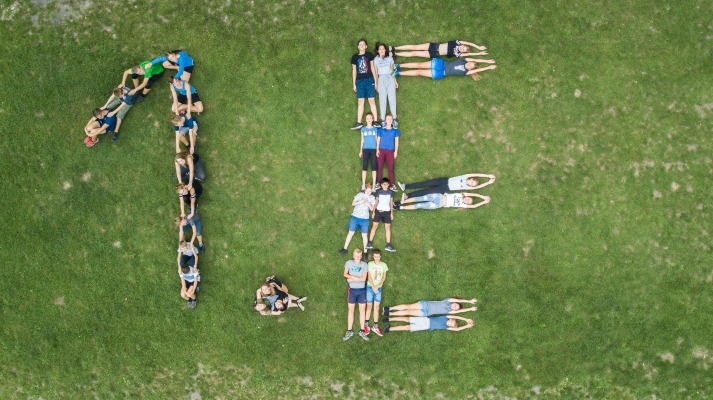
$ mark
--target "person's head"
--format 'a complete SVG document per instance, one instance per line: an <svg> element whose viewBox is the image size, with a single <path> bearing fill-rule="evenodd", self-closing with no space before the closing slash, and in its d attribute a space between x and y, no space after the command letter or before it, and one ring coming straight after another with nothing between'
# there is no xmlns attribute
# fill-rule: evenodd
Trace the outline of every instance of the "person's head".
<svg viewBox="0 0 713 400"><path fill-rule="evenodd" d="M385 58L389 56L389 52L388 48L385 44L378 42L377 42L375 46L375 50L376 54L377 55L382 58Z"/></svg>
<svg viewBox="0 0 713 400"><path fill-rule="evenodd" d="M365 188L364 193L368 195L370 195L372 192L372 185L371 183L367 183L366 185L365 183Z"/></svg>
<svg viewBox="0 0 713 400"><path fill-rule="evenodd" d="M286 304L282 301L284 300L276 300L274 304L274 308L278 311L282 311L286 309Z"/></svg>
<svg viewBox="0 0 713 400"><path fill-rule="evenodd" d="M145 70L139 65L134 65L131 69L134 74L143 75L145 75Z"/></svg>
<svg viewBox="0 0 713 400"><path fill-rule="evenodd" d="M389 186L390 186L390 182L388 178L385 177L381 179L380 186L383 191L384 190L388 190Z"/></svg>
<svg viewBox="0 0 713 400"><path fill-rule="evenodd" d="M171 119L172 124L176 126L183 126L184 122L184 117L180 115L173 115Z"/></svg>
<svg viewBox="0 0 713 400"><path fill-rule="evenodd" d="M353 251L353 257L354 261L358 263L361 262L363 253L361 249L357 248Z"/></svg>
<svg viewBox="0 0 713 400"><path fill-rule="evenodd" d="M275 293L274 289L271 285L267 283L263 283L260 288L261 292L264 295L262 296L267 296L274 295Z"/></svg>
<svg viewBox="0 0 713 400"><path fill-rule="evenodd" d="M179 217L175 217L174 221L176 226L178 227L185 226L187 223L187 221L185 217L177 216Z"/></svg>
<svg viewBox="0 0 713 400"><path fill-rule="evenodd" d="M372 113L368 113L365 115L365 119L367 127L372 127L374 119L374 117Z"/></svg>
<svg viewBox="0 0 713 400"><path fill-rule="evenodd" d="M180 182L182 183L179 183L175 186L175 190L178 195L183 196L187 195L189 191L184 183Z"/></svg>
<svg viewBox="0 0 713 400"><path fill-rule="evenodd" d="M117 97L122 97L124 93L124 91L122 88L118 87L113 90L113 96L119 98Z"/></svg>
<svg viewBox="0 0 713 400"><path fill-rule="evenodd" d="M181 268L181 272L184 274L189 274L191 269L190 269L189 265L182 265Z"/></svg>
<svg viewBox="0 0 713 400"><path fill-rule="evenodd" d="M456 328L457 326L457 320L452 318L448 318L446 324L448 328Z"/></svg>
<svg viewBox="0 0 713 400"><path fill-rule="evenodd" d="M457 302L451 302L450 305L451 311L457 311L461 309L461 303Z"/></svg>
<svg viewBox="0 0 713 400"><path fill-rule="evenodd" d="M175 162L182 166L184 166L188 164L188 160L193 158L189 151L183 151L176 154L174 158Z"/></svg>
<svg viewBox="0 0 713 400"><path fill-rule="evenodd" d="M102 118L108 114L108 110L104 109L97 108L93 110L93 116L98 119Z"/></svg>
<svg viewBox="0 0 713 400"><path fill-rule="evenodd" d="M168 79L169 84L175 86L173 87L179 88L179 84L182 82L181 80L171 76Z"/></svg>
<svg viewBox="0 0 713 400"><path fill-rule="evenodd" d="M472 61L468 61L467 63L466 61L465 67L469 72L478 68L478 64L476 62ZM480 79L480 77L477 73L475 74L469 75L474 79L472 80L476 80L476 81Z"/></svg>
<svg viewBox="0 0 713 400"><path fill-rule="evenodd" d="M475 177L470 177L466 179L466 185L471 186L469 187L474 187L478 186L479 182L478 181Z"/></svg>
<svg viewBox="0 0 713 400"><path fill-rule="evenodd" d="M365 52L367 48L368 47L367 42L364 38L360 38L362 39L359 39L357 44L359 51L360 54Z"/></svg>
<svg viewBox="0 0 713 400"><path fill-rule="evenodd" d="M179 245L178 249L182 252L187 250L188 249L188 245L186 241L185 240L181 240L180 242L179 240Z"/></svg>
<svg viewBox="0 0 713 400"><path fill-rule="evenodd" d="M463 199L463 203L467 205L472 205L473 203L473 199L472 197L464 196Z"/></svg>
<svg viewBox="0 0 713 400"><path fill-rule="evenodd" d="M393 127L393 116L390 114L386 114L386 115L384 118L385 127L389 129Z"/></svg>
<svg viewBox="0 0 713 400"><path fill-rule="evenodd" d="M456 47L456 50L461 53L467 53L471 50L470 49L467 45L461 44Z"/></svg>
<svg viewBox="0 0 713 400"><path fill-rule="evenodd" d="M376 249L372 250L372 256L375 262L379 263L381 258L381 250L379 249Z"/></svg>
<svg viewBox="0 0 713 400"><path fill-rule="evenodd" d="M174 50L166 53L166 58L170 61L176 63L179 57L179 51L181 50Z"/></svg>
<svg viewBox="0 0 713 400"><path fill-rule="evenodd" d="M258 312L267 311L267 306L266 304L262 302L258 302L254 307L253 309Z"/></svg>

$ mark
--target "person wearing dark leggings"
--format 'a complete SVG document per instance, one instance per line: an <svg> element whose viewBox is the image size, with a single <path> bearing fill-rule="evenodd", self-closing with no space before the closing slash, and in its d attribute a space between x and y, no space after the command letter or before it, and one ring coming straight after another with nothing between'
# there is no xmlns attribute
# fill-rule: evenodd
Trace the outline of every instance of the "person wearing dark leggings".
<svg viewBox="0 0 713 400"><path fill-rule="evenodd" d="M410 189L423 188L428 188L408 193L403 195L402 201L408 198L418 197L430 194L443 194L450 191L473 190L481 188L491 184L495 181L495 176L491 174L466 174L450 178L437 178L426 181L409 184L398 182L399 188L403 191ZM477 178L487 178L488 181L481 184Z"/></svg>

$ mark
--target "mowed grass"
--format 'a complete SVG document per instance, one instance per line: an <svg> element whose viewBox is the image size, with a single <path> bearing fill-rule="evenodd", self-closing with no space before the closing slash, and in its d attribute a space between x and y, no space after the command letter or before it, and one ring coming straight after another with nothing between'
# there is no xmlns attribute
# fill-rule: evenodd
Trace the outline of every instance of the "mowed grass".
<svg viewBox="0 0 713 400"><path fill-rule="evenodd" d="M2 211L5 296L0 299L0 395L4 398L301 398L528 397L555 398L711 398L713 279L709 196L713 171L710 136L713 99L706 83L711 81L712 8L707 2L395 2L196 2L138 1L103 3L58 1L0 4L0 128L6 139L0 151L6 187ZM405 182L472 172L496 173L498 182L480 191L494 198L486 207L471 211L398 212L393 225L395 253L383 256L391 271L383 294L386 305L455 296L479 298L474 328L463 332L397 333L369 341L340 341L346 327L344 258L338 255L360 177L357 133L348 130L356 116L349 61L359 37L399 45L459 38L487 46L499 69L482 73L483 80L400 78L397 97L402 135L396 177ZM199 145L208 175L201 207L207 251L201 259L202 284L198 308L188 311L178 295L173 218L180 212L173 189L173 140L168 86L164 77L146 100L129 111L116 144L104 138L92 149L84 148L81 130L94 107L102 105L126 68L174 48L184 48L197 61L192 81L207 107L200 120ZM270 273L282 278L293 293L308 296L307 310L266 319L249 310L255 288ZM381 229L374 244L385 245Z"/></svg>

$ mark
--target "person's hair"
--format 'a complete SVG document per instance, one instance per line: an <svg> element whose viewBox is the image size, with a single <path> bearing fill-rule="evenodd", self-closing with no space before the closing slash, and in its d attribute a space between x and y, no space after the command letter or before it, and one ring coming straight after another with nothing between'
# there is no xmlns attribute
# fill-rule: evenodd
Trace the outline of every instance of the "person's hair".
<svg viewBox="0 0 713 400"><path fill-rule="evenodd" d="M121 88L118 87L114 89L113 92L114 97L122 97L124 92Z"/></svg>
<svg viewBox="0 0 713 400"><path fill-rule="evenodd" d="M384 43L378 42L376 42L374 50L375 56L380 56L379 53L379 48L383 46L385 50L385 53L384 58L389 57L389 48Z"/></svg>
<svg viewBox="0 0 713 400"><path fill-rule="evenodd" d="M179 216L174 218L174 222L176 226L180 226L182 221L182 217Z"/></svg>
<svg viewBox="0 0 713 400"><path fill-rule="evenodd" d="M263 283L261 286L261 290L263 286L264 287L268 287L270 290L270 295L273 296L275 295L275 290L273 286L268 283Z"/></svg>
<svg viewBox="0 0 713 400"><path fill-rule="evenodd" d="M181 268L182 273L186 274L190 272L190 267L187 265L182 265Z"/></svg>
<svg viewBox="0 0 713 400"><path fill-rule="evenodd" d="M379 249L374 249L375 250L372 250L371 254L373 255L371 256L376 255L381 255L381 250Z"/></svg>
<svg viewBox="0 0 713 400"><path fill-rule="evenodd" d="M166 54L166 58L167 57L170 55L177 55L178 57L180 50L181 52L180 48L179 50L168 51Z"/></svg>
<svg viewBox="0 0 713 400"><path fill-rule="evenodd" d="M370 112L368 113L366 113L365 117L371 116L373 121L374 118L374 115Z"/></svg>
<svg viewBox="0 0 713 400"><path fill-rule="evenodd" d="M279 305L276 300L275 304L274 302L274 307L279 311L281 311L285 309L286 308L286 304L283 301L279 300L277 300L280 301Z"/></svg>
<svg viewBox="0 0 713 400"><path fill-rule="evenodd" d="M358 254L363 254L363 252L360 248L356 248L353 252L353 253Z"/></svg>
<svg viewBox="0 0 713 400"><path fill-rule="evenodd" d="M466 63L464 66L466 69L470 71L472 69L468 69L467 66L468 63L473 63L474 67L473 69L478 69L478 65L477 62L473 61L466 61ZM477 81L481 79L481 77L476 73L477 74L473 74L470 76L474 79L473 80Z"/></svg>
<svg viewBox="0 0 713 400"><path fill-rule="evenodd" d="M180 115L173 115L171 118L171 120L172 124L176 125L182 122L183 122L183 117Z"/></svg>
<svg viewBox="0 0 713 400"><path fill-rule="evenodd" d="M387 177L383 177L385 178L382 178L380 183L388 183L386 184L390 183L390 181Z"/></svg>
<svg viewBox="0 0 713 400"><path fill-rule="evenodd" d="M365 189L372 189L372 184L370 183L366 183L365 185Z"/></svg>
<svg viewBox="0 0 713 400"><path fill-rule="evenodd" d="M93 110L93 116L98 119L99 117L100 119L102 115L101 115L103 110L99 108L97 108Z"/></svg>
<svg viewBox="0 0 713 400"><path fill-rule="evenodd" d="M180 240L179 243L179 248L187 247L187 242L184 240Z"/></svg>
<svg viewBox="0 0 713 400"><path fill-rule="evenodd" d="M368 47L368 44L366 40L367 39L361 38L357 41L357 45L358 45L362 42L364 42Z"/></svg>
<svg viewBox="0 0 713 400"><path fill-rule="evenodd" d="M262 304L263 305L265 304L263 303L258 303L254 305L253 310L257 312L260 312L260 310L258 310L258 306Z"/></svg>
<svg viewBox="0 0 713 400"><path fill-rule="evenodd" d="M460 310L462 308L461 303L457 302L452 302L456 307L456 309L454 311Z"/></svg>
<svg viewBox="0 0 713 400"><path fill-rule="evenodd" d="M175 155L174 160L176 163L179 159L183 159L187 164L189 158L192 159L193 159L193 157L190 153L190 152L186 150L186 151L179 152Z"/></svg>
<svg viewBox="0 0 713 400"><path fill-rule="evenodd" d="M141 66L139 65L134 65L131 69L134 74L141 74Z"/></svg>
<svg viewBox="0 0 713 400"><path fill-rule="evenodd" d="M466 179L466 186L468 181L469 180L473 180L475 183L476 184L472 187L478 186L479 182L477 178L473 177L470 177Z"/></svg>
<svg viewBox="0 0 713 400"><path fill-rule="evenodd" d="M177 193L182 190L185 189L186 185L184 183L180 182L175 187L176 194Z"/></svg>
<svg viewBox="0 0 713 400"><path fill-rule="evenodd" d="M171 76L169 77L168 78L168 82L171 84L173 84L175 80L176 81L177 79L175 77Z"/></svg>
<svg viewBox="0 0 713 400"><path fill-rule="evenodd" d="M464 196L463 198L463 202L466 204L471 205L473 204L473 198L468 196ZM471 199L469 201L465 200L467 199Z"/></svg>

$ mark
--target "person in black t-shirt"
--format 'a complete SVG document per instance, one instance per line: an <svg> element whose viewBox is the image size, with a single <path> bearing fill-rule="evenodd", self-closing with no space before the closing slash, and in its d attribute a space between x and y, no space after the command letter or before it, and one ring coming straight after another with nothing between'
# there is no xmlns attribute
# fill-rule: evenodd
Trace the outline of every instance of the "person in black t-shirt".
<svg viewBox="0 0 713 400"><path fill-rule="evenodd" d="M307 297L298 297L288 293L288 288L273 275L267 278L265 283L263 283L256 293L256 298L254 304L254 310L259 312L263 315L279 315L288 308L294 307L304 311L304 307L301 303L307 299ZM263 300L267 300L270 305L264 303Z"/></svg>
<svg viewBox="0 0 713 400"><path fill-rule="evenodd" d="M388 178L383 178L381 182L380 187L375 193L376 202L372 217L372 227L369 240L367 244L367 249L372 249L373 245L372 242L375 236L379 223L383 221L385 225L386 235L386 243L385 250L391 252L397 251L391 246L391 222L393 218L394 191L389 189L390 182Z"/></svg>
<svg viewBox="0 0 713 400"><path fill-rule="evenodd" d="M366 51L367 47L367 43L365 39L359 39L358 44L358 53L352 56L351 60L352 68L352 77L353 89L357 95L358 102L357 119L355 125L350 129L355 130L361 129L363 125L361 122L364 110L364 99L368 99L371 112L374 116L374 121L378 121L378 115L375 100L375 94L378 89L377 82L377 73L373 61L375 56L371 53Z"/></svg>
<svg viewBox="0 0 713 400"><path fill-rule="evenodd" d="M181 209L181 217L186 217L187 219L191 219L198 209L198 201L203 191L201 183L199 181L195 181L193 187L189 189L187 185L180 183L174 188L180 199L179 201ZM185 212L184 204L188 204L190 213L187 216Z"/></svg>

